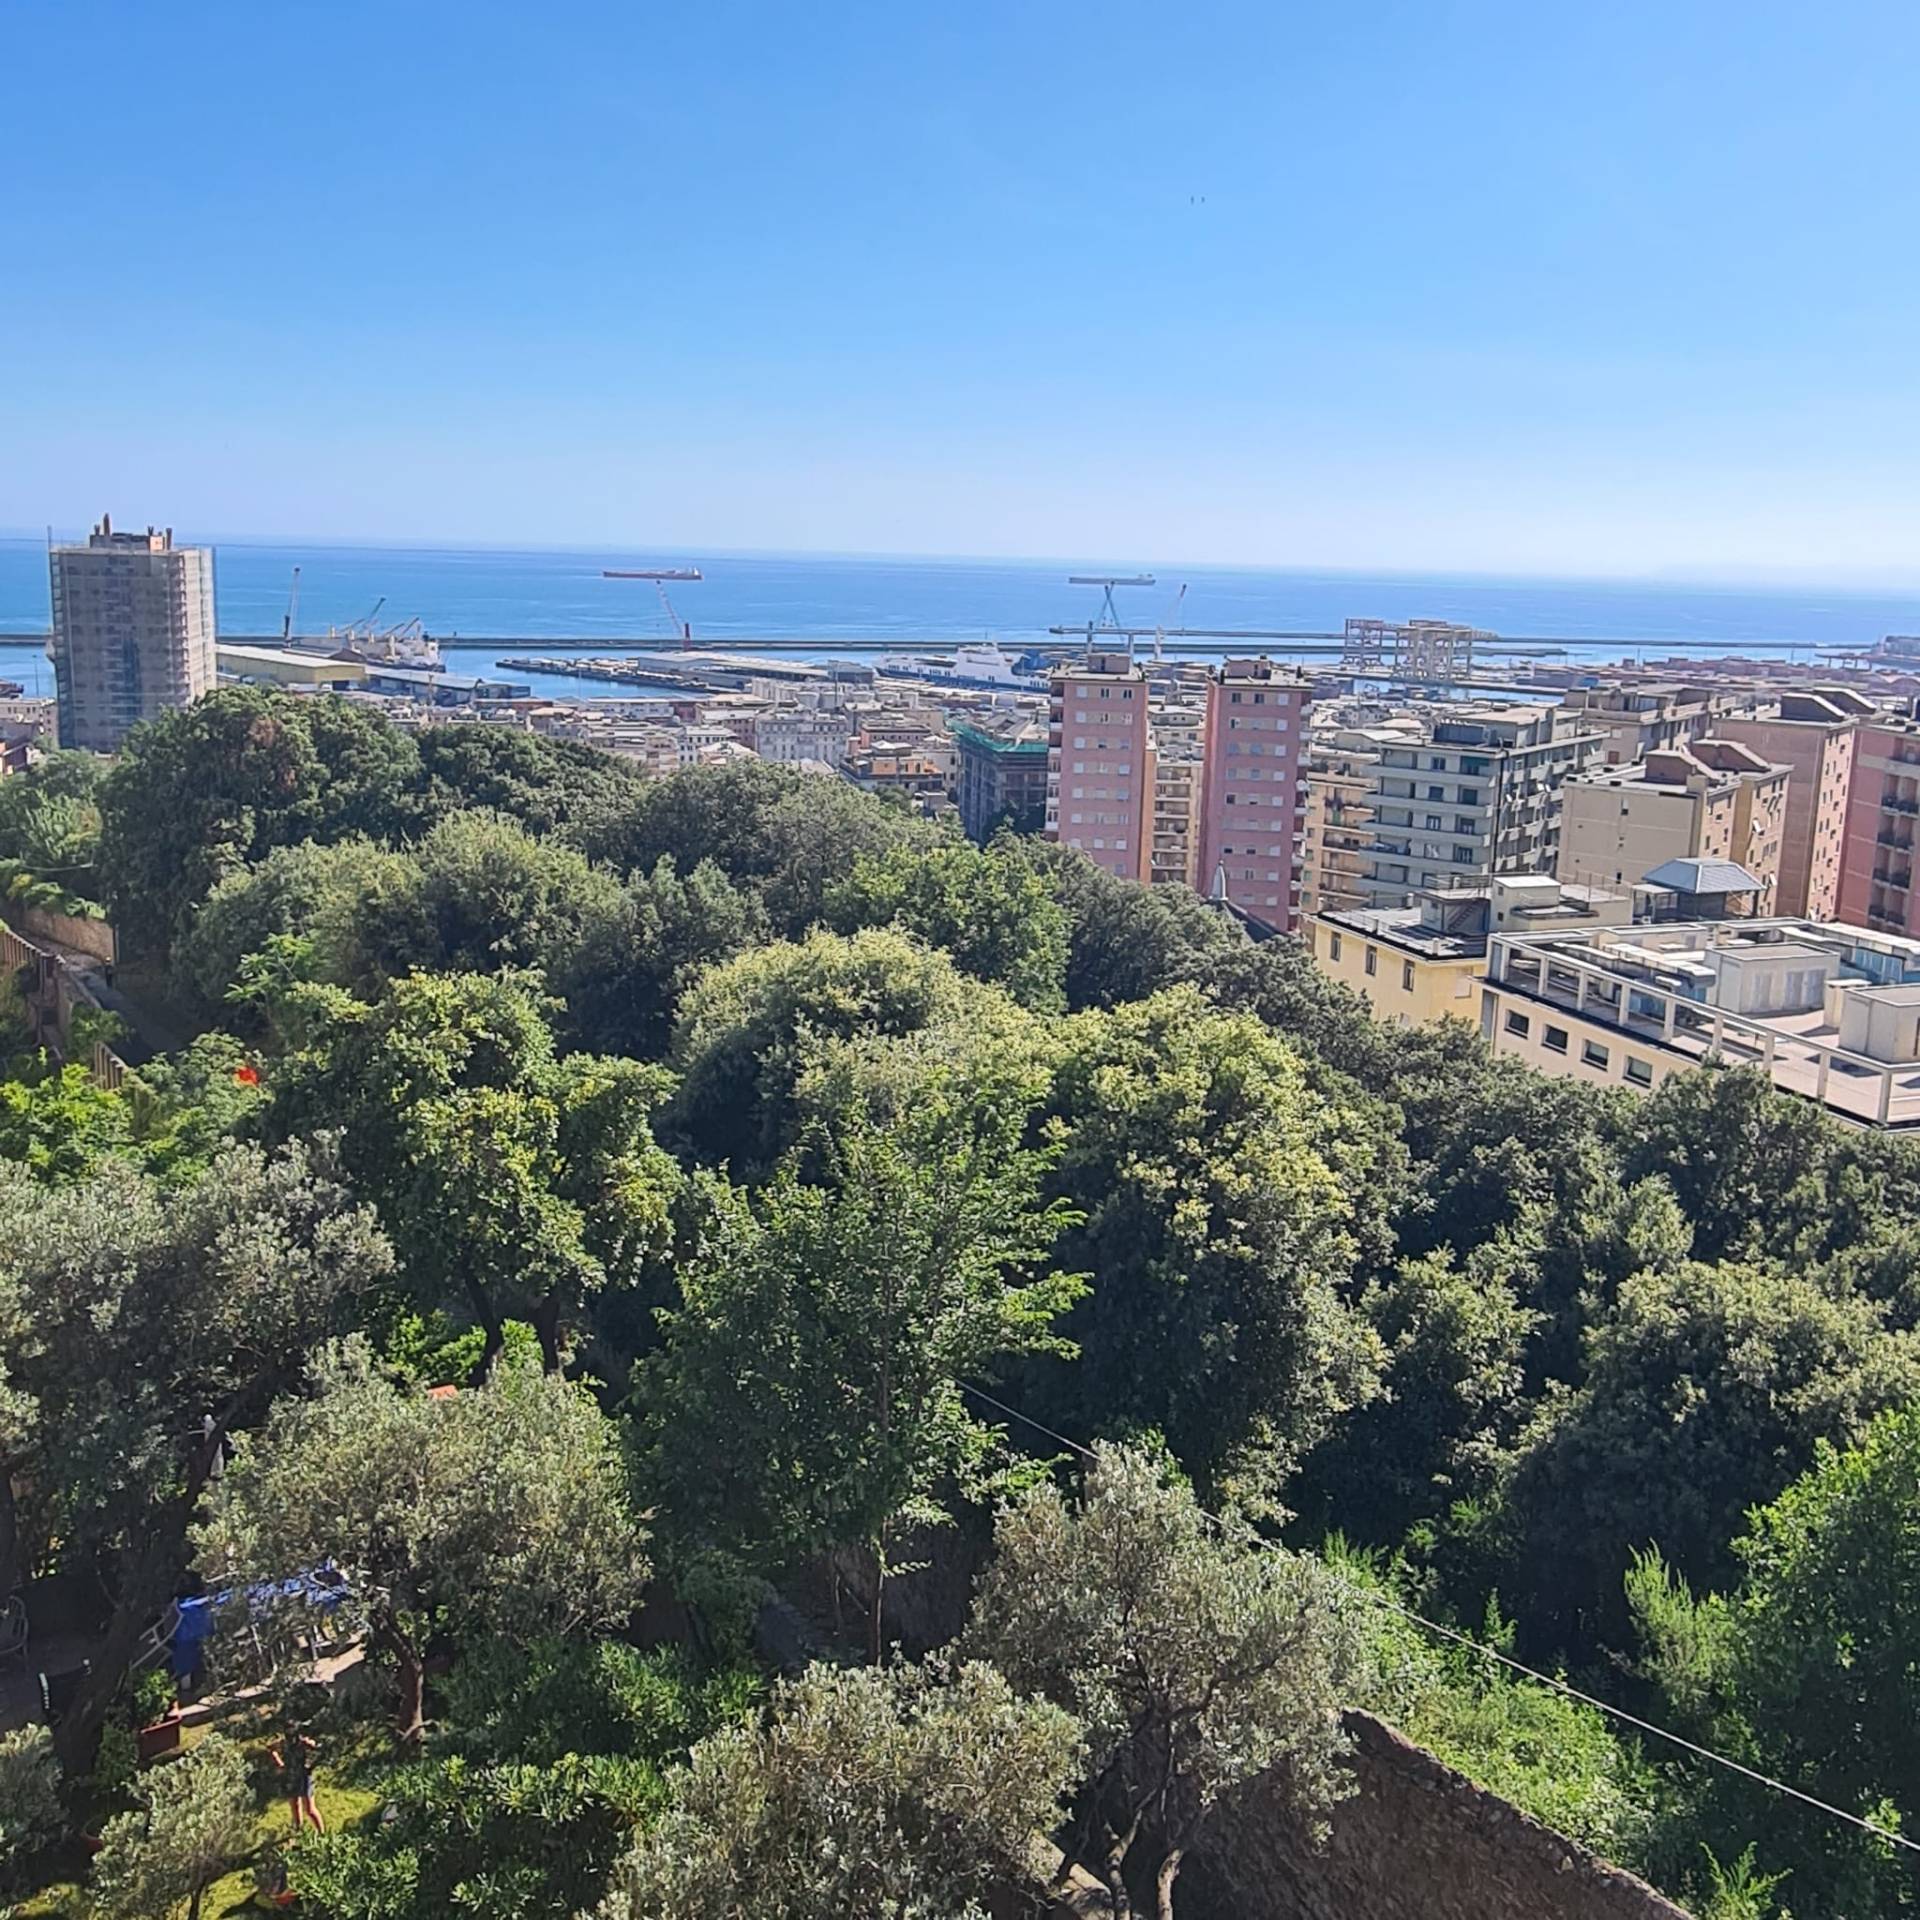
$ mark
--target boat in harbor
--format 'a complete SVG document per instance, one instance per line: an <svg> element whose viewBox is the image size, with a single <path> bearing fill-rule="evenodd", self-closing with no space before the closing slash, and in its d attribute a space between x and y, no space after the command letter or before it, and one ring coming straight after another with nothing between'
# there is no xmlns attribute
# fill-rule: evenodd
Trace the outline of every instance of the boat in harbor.
<svg viewBox="0 0 1920 1920"><path fill-rule="evenodd" d="M911 679L936 684L994 691L1044 692L1047 684L1044 678L1026 669L1026 662L1017 660L993 641L961 644L952 655L887 654L876 663L875 672L885 677Z"/></svg>

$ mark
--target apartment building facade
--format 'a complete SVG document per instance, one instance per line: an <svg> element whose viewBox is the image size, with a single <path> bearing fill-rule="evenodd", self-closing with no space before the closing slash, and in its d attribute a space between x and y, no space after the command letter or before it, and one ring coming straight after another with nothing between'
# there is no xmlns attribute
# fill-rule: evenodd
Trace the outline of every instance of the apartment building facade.
<svg viewBox="0 0 1920 1920"><path fill-rule="evenodd" d="M1177 885L1193 888L1197 883L1202 761L1193 753L1174 758L1164 742L1157 742L1149 862L1151 883L1158 886Z"/></svg>
<svg viewBox="0 0 1920 1920"><path fill-rule="evenodd" d="M1078 849L1109 872L1143 882L1151 877L1151 822L1155 775L1148 684L1127 654L1090 652L1083 663L1056 671L1050 682L1048 789L1045 820L1045 836Z"/></svg>
<svg viewBox="0 0 1920 1920"><path fill-rule="evenodd" d="M1365 884L1369 906L1403 906L1419 891L1484 886L1497 874L1554 873L1558 862L1561 788L1566 779L1597 764L1605 737L1549 706L1475 704L1440 710L1425 740L1383 745L1374 774L1372 852Z"/></svg>
<svg viewBox="0 0 1920 1920"><path fill-rule="evenodd" d="M1002 824L1019 833L1037 833L1046 825L1049 770L1049 743L1045 727L1036 726L997 731L963 719L948 724L955 751L955 798L963 831L977 844L984 844Z"/></svg>
<svg viewBox="0 0 1920 1920"><path fill-rule="evenodd" d="M1920 723L1895 714L1860 721L1855 731L1853 761L1845 823L1837 918L1844 922L1901 935L1920 933L1920 888L1915 885L1914 845L1920 822Z"/></svg>
<svg viewBox="0 0 1920 1920"><path fill-rule="evenodd" d="M1374 816L1374 752L1327 743L1312 750L1302 776L1305 793L1299 908L1304 919L1320 911L1359 906L1366 898Z"/></svg>
<svg viewBox="0 0 1920 1920"><path fill-rule="evenodd" d="M1616 686L1573 688L1566 693L1565 710L1583 726L1604 736L1600 759L1605 766L1629 765L1653 753L1680 747L1714 732L1717 715L1734 707L1735 697L1726 691L1677 683L1631 683Z"/></svg>
<svg viewBox="0 0 1920 1920"><path fill-rule="evenodd" d="M1877 711L1870 702L1843 686L1791 690L1753 713L1722 716L1716 723L1715 736L1744 743L1769 762L1789 766L1776 904L1777 912L1821 921L1837 917L1857 725Z"/></svg>
<svg viewBox="0 0 1920 1920"><path fill-rule="evenodd" d="M1764 917L1774 912L1790 769L1768 763L1746 745L1703 737L1690 748L1657 749L1638 762L1571 776L1562 785L1558 873L1562 879L1602 887L1631 888L1669 860L1688 858L1730 860L1745 869L1760 885L1749 910Z"/></svg>
<svg viewBox="0 0 1920 1920"><path fill-rule="evenodd" d="M1293 930L1299 913L1299 870L1305 800L1301 782L1311 684L1300 670L1263 659L1229 659L1209 675L1201 787L1197 885L1203 893L1226 900L1252 920L1278 933Z"/></svg>
<svg viewBox="0 0 1920 1920"><path fill-rule="evenodd" d="M54 546L48 553L53 626L49 652L54 669L61 745L101 752L115 752L135 724L187 705L213 688L217 678L213 554L210 548L175 546L170 529L117 533L105 515L84 544Z"/></svg>

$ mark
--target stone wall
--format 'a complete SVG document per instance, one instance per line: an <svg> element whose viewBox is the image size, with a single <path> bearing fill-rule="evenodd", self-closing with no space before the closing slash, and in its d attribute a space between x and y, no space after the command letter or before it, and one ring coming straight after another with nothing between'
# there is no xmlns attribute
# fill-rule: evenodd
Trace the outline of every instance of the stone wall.
<svg viewBox="0 0 1920 1920"><path fill-rule="evenodd" d="M1642 1881L1608 1864L1472 1783L1368 1714L1347 1714L1357 1790L1334 1811L1325 1844L1317 1849L1303 1826L1257 1784L1217 1815L1206 1842L1183 1870L1177 1894L1181 1920L1687 1920L1685 1913Z"/></svg>
<svg viewBox="0 0 1920 1920"><path fill-rule="evenodd" d="M82 954L111 967L117 960L117 945L114 927L106 920L55 912L45 908L26 908L20 912L21 925L28 934L40 936Z"/></svg>

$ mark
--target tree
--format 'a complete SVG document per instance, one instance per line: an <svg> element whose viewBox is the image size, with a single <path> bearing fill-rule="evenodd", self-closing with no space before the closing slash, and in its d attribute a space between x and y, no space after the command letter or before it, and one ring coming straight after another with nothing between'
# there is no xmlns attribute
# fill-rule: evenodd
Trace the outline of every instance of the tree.
<svg viewBox="0 0 1920 1920"><path fill-rule="evenodd" d="M1078 851L1042 841L1021 842L1022 855L1047 879L1068 920L1068 954L1065 983L1068 1004L1077 1010L1144 999L1190 976L1212 958L1239 948L1246 937L1231 920L1182 889L1150 888L1107 872Z"/></svg>
<svg viewBox="0 0 1920 1920"><path fill-rule="evenodd" d="M730 1162L738 1175L764 1171L795 1138L794 1091L817 1042L861 1036L894 1037L946 1022L989 1018L997 995L960 977L950 960L892 931L866 930L847 938L817 932L802 943L778 943L740 956L697 977L683 997L669 1059L681 1080L662 1123L665 1131L709 1163Z"/></svg>
<svg viewBox="0 0 1920 1920"><path fill-rule="evenodd" d="M665 1770L708 1732L744 1718L757 1705L758 1685L750 1674L732 1669L703 1676L677 1651L640 1652L618 1641L554 1638L523 1647L490 1642L465 1649L442 1683L446 1724L426 1751L391 1771L383 1782L385 1808L378 1824L303 1839L292 1862L300 1893L335 1920L439 1920L455 1912L507 1920L569 1920L605 1895L609 1871L639 1828L667 1803Z"/></svg>
<svg viewBox="0 0 1920 1920"><path fill-rule="evenodd" d="M0 1300L11 1298L25 1326L8 1351L12 1389L32 1403L0 1468L0 1536L13 1524L14 1488L23 1490L22 1533L38 1549L56 1543L62 1566L112 1594L111 1613L88 1678L55 1735L68 1774L86 1772L100 1727L145 1629L173 1594L186 1565L188 1528L228 1439L263 1417L278 1391L297 1380L314 1345L337 1326L343 1305L388 1270L391 1256L368 1211L354 1204L323 1148L293 1145L271 1158L256 1149L228 1148L197 1178L167 1191L123 1163L106 1163L89 1179L51 1190L0 1164Z"/></svg>
<svg viewBox="0 0 1920 1920"><path fill-rule="evenodd" d="M861 855L879 855L896 846L929 847L943 843L941 830L841 780L745 761L690 769L641 786L627 810L585 834L585 850L629 873L652 870L661 858L670 856L686 868L710 859L732 880L757 894L777 935L797 939L820 920L826 889L851 871Z"/></svg>
<svg viewBox="0 0 1920 1920"><path fill-rule="evenodd" d="M1912 1731L1920 1721L1920 1527L1920 1409L1910 1405L1881 1414L1850 1448L1822 1442L1809 1469L1768 1504L1754 1509L1734 1550L1741 1578L1728 1594L1700 1598L1655 1555L1636 1562L1628 1582L1650 1669L1687 1725L1751 1763L1839 1806L1907 1832L1920 1817L1920 1762ZM1792 1867L1796 1909L1851 1912L1864 1902L1861 1885L1880 1883L1890 1911L1913 1899L1920 1872L1902 1889L1878 1849L1826 1821L1803 1819L1796 1808L1770 1808L1763 1851L1770 1863ZM1737 1817L1751 1810L1737 1803L1712 1810Z"/></svg>
<svg viewBox="0 0 1920 1920"><path fill-rule="evenodd" d="M94 867L100 830L99 789L106 763L91 753L68 751L50 753L0 785L0 861L16 860L35 875L56 880L63 890L90 895L95 885Z"/></svg>
<svg viewBox="0 0 1920 1920"><path fill-rule="evenodd" d="M1054 1828L1080 1749L1074 1722L1059 1709L1019 1698L992 1668L968 1664L944 1684L925 1668L895 1667L848 1671L819 1666L777 1689L765 1727L726 1729L702 1741L673 1783L671 1804L616 1871L600 1920L863 1920L984 1920L984 1901L1006 1888L1040 1892L1032 1861L1033 1842Z"/></svg>
<svg viewBox="0 0 1920 1920"><path fill-rule="evenodd" d="M649 871L631 876L618 909L589 923L570 965L557 966L550 982L568 1004L568 1027L582 1046L652 1061L665 1054L681 992L699 972L766 941L766 921L756 896L737 888L713 861L701 861L683 876L671 857L664 857Z"/></svg>
<svg viewBox="0 0 1920 1920"><path fill-rule="evenodd" d="M1670 1273L1647 1272L1630 1279L1587 1336L1585 1377L1574 1390L1547 1398L1521 1443L1505 1496L1513 1530L1509 1592L1527 1597L1522 1622L1543 1648L1589 1652L1624 1629L1621 1583L1633 1549L1654 1544L1688 1579L1718 1579L1730 1570L1725 1548L1746 1508L1771 1498L1813 1461L1821 1439L1847 1444L1882 1410L1920 1392L1920 1349L1912 1335L1888 1331L1884 1307L1860 1297L1832 1299L1806 1278L1753 1264L1689 1262Z"/></svg>
<svg viewBox="0 0 1920 1920"><path fill-rule="evenodd" d="M375 989L389 971L405 972L436 957L418 862L409 854L381 848L361 838L331 844L305 841L271 850L262 861L227 874L212 887L174 947L172 977L209 1017L230 1022L243 1017L240 990L250 957L265 955L276 938L302 942L308 976L345 986Z"/></svg>
<svg viewBox="0 0 1920 1920"><path fill-rule="evenodd" d="M1369 1284L1358 1305L1386 1349L1382 1393L1341 1420L1306 1464L1304 1488L1289 1492L1319 1520L1363 1541L1389 1547L1399 1544L1411 1526L1435 1520L1453 1501L1483 1492L1526 1415L1524 1356L1539 1315L1521 1306L1499 1273L1478 1259L1463 1271L1445 1250L1403 1261L1389 1277Z"/></svg>
<svg viewBox="0 0 1920 1920"><path fill-rule="evenodd" d="M1673 1189L1690 1224L1701 1258L1786 1257L1804 1233L1823 1230L1831 1218L1829 1185L1839 1133L1814 1104L1778 1093L1763 1068L1706 1070L1672 1076L1639 1103L1634 1114L1624 1172L1628 1180L1659 1173Z"/></svg>
<svg viewBox="0 0 1920 1920"><path fill-rule="evenodd" d="M648 1120L664 1089L658 1069L578 1055L560 1062L540 1002L521 977L417 974L395 983L371 1006L334 989L296 988L281 1005L292 1048L274 1067L273 1125L286 1132L341 1127L344 1157L393 1237L409 1284L424 1305L463 1304L487 1336L480 1370L492 1367L510 1315L533 1323L549 1368L561 1365L566 1335L590 1295L607 1286L640 1286L667 1248L678 1171L652 1138Z"/></svg>
<svg viewBox="0 0 1920 1920"><path fill-rule="evenodd" d="M419 823L419 755L412 740L385 719L335 696L303 697L255 688L223 688L133 730L101 791L100 875L117 930L131 950L165 954L186 929L194 909L218 880L283 846L363 837L384 842Z"/></svg>
<svg viewBox="0 0 1920 1920"><path fill-rule="evenodd" d="M40 1180L54 1185L84 1177L106 1156L127 1151L132 1143L132 1117L127 1103L119 1094L99 1087L85 1067L53 1067L34 1079L0 1081L0 1160L16 1162Z"/></svg>
<svg viewBox="0 0 1920 1920"><path fill-rule="evenodd" d="M91 1871L93 1906L108 1920L157 1920L185 1904L188 1920L199 1920L206 1889L252 1844L254 1816L246 1759L240 1747L211 1732L169 1766L138 1774L132 1789L139 1806L108 1821Z"/></svg>
<svg viewBox="0 0 1920 1920"><path fill-rule="evenodd" d="M308 1395L281 1399L257 1439L243 1435L195 1539L200 1563L212 1581L247 1585L333 1560L348 1576L348 1606L397 1670L397 1733L416 1742L424 1728L424 1643L436 1626L460 1636L497 1635L520 1641L611 1624L634 1607L647 1574L644 1530L632 1507L617 1433L587 1391L526 1366L505 1364L485 1387L435 1397L381 1378L362 1341L330 1349L316 1364Z"/></svg>
<svg viewBox="0 0 1920 1920"><path fill-rule="evenodd" d="M638 770L627 760L580 743L552 739L493 724L468 722L426 727L416 737L424 786L424 812L433 819L469 807L513 818L531 835L582 834L629 802L642 782Z"/></svg>
<svg viewBox="0 0 1920 1920"><path fill-rule="evenodd" d="M851 874L828 889L824 903L826 923L840 934L888 924L948 953L963 971L1003 989L1019 1004L1041 1014L1065 1011L1063 984L1067 957L1067 917L1047 884L1009 838L1002 837L983 851L963 843L926 850L895 848L882 857L863 856Z"/></svg>
<svg viewBox="0 0 1920 1920"><path fill-rule="evenodd" d="M1067 1846L1106 1882L1118 1920L1133 1913L1128 1883L1150 1866L1159 1920L1172 1920L1174 1888L1185 1858L1205 1842L1209 1819L1232 1788L1277 1767L1302 1811L1323 1812L1343 1791L1338 1714L1362 1674L1363 1646L1352 1608L1325 1567L1210 1520L1189 1491L1143 1451L1097 1446L1077 1508L1052 1485L1039 1487L1002 1513L962 1646L997 1667L1016 1691L1037 1693L1067 1708L1085 1726L1091 1769Z"/></svg>
<svg viewBox="0 0 1920 1920"><path fill-rule="evenodd" d="M1033 1091L1016 1086L977 1091L932 1071L885 1111L856 1098L840 1102L833 1127L818 1119L758 1195L710 1183L712 1219L699 1253L682 1272L680 1303L660 1315L662 1345L635 1374L646 1448L686 1551L728 1550L768 1573L824 1548L855 1543L871 1553L870 1648L879 1658L890 1551L904 1529L945 1520L944 1488L981 1482L995 1437L970 1411L960 1385L1012 1357L1060 1347L1051 1325L1077 1294L1079 1281L1047 1269L1047 1254L1067 1216L1040 1199L1043 1157L1018 1145Z"/></svg>
<svg viewBox="0 0 1920 1920"><path fill-rule="evenodd" d="M1371 1177L1374 1137L1310 1091L1296 1055L1250 1017L1218 1014L1190 987L1140 1003L1078 1016L1065 1026L1047 1113L1060 1150L1049 1188L1084 1217L1061 1244L1062 1263L1091 1273L1092 1288L1064 1327L1081 1351L1073 1367L1046 1369L1038 1388L1048 1417L1075 1434L1158 1428L1188 1471L1210 1477L1259 1453L1270 1478L1296 1465L1342 1412L1372 1391L1378 1343L1341 1296L1357 1254L1355 1196Z"/></svg>
<svg viewBox="0 0 1920 1920"><path fill-rule="evenodd" d="M43 1726L33 1725L0 1734L0 1899L18 1891L32 1855L57 1835L65 1819L60 1797L60 1772L50 1734Z"/></svg>

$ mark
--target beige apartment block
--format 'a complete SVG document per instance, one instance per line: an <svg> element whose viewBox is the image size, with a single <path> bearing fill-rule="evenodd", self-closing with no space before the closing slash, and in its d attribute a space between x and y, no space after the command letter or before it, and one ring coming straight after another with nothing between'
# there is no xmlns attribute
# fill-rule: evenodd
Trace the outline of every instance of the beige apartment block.
<svg viewBox="0 0 1920 1920"><path fill-rule="evenodd" d="M1872 703L1843 686L1788 691L1755 714L1723 716L1716 724L1715 736L1744 743L1769 762L1790 767L1775 910L1824 921L1837 915L1855 746L1855 730L1860 720L1876 713Z"/></svg>
<svg viewBox="0 0 1920 1920"><path fill-rule="evenodd" d="M1366 881L1371 858L1373 781L1367 755L1316 748L1304 773L1305 800L1301 872L1300 908L1303 916L1360 905L1367 897Z"/></svg>
<svg viewBox="0 0 1920 1920"><path fill-rule="evenodd" d="M53 624L49 651L55 675L61 745L113 753L136 723L188 705L214 687L217 678L213 554L210 548L174 546L171 529L116 533L105 515L84 545L57 545L48 550Z"/></svg>
<svg viewBox="0 0 1920 1920"><path fill-rule="evenodd" d="M1559 1077L1643 1091L1677 1071L1708 1065L1756 1066L1781 1090L1816 1103L1837 1119L1873 1128L1920 1130L1920 941L1832 923L1789 918L1712 921L1693 918L1676 924L1493 935L1480 992L1480 1028L1492 1049Z"/></svg>
<svg viewBox="0 0 1920 1920"><path fill-rule="evenodd" d="M1163 752L1156 752L1149 878L1153 884L1195 887L1197 880L1201 764L1198 758L1171 759Z"/></svg>
<svg viewBox="0 0 1920 1920"><path fill-rule="evenodd" d="M1667 861L1689 858L1731 860L1761 882L1751 910L1764 916L1774 909L1791 769L1763 761L1752 747L1705 737L1688 748L1658 749L1637 763L1569 777L1563 785L1558 872L1563 879L1594 886L1630 889Z"/></svg>
<svg viewBox="0 0 1920 1920"><path fill-rule="evenodd" d="M1633 902L1628 895L1570 885L1546 875L1497 876L1484 887L1422 890L1407 908L1321 910L1306 924L1305 939L1319 971L1363 996L1376 1018L1405 1027L1451 1017L1468 1022L1478 1017L1476 997L1492 934L1509 929L1528 932L1621 925L1630 919Z"/></svg>
<svg viewBox="0 0 1920 1920"><path fill-rule="evenodd" d="M1914 845L1920 824L1920 722L1897 714L1883 714L1861 722L1857 730L1844 845L1838 918L1848 922L1907 935L1920 931L1920 888L1915 885Z"/></svg>
<svg viewBox="0 0 1920 1920"><path fill-rule="evenodd" d="M1733 696L1723 691L1680 683L1646 683L1576 688L1568 692L1564 706L1583 726L1604 735L1602 759L1604 765L1629 765L1654 752L1683 746L1716 731L1717 716L1735 705Z"/></svg>

